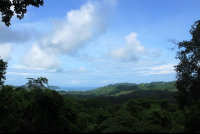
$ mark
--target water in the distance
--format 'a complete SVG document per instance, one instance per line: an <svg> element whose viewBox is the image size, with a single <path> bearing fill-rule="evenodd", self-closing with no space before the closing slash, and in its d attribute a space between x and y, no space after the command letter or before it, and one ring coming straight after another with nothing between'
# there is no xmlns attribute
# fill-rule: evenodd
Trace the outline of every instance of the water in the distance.
<svg viewBox="0 0 200 134"><path fill-rule="evenodd" d="M57 91L85 91L95 89L99 87L59 87L62 89L57 89Z"/></svg>

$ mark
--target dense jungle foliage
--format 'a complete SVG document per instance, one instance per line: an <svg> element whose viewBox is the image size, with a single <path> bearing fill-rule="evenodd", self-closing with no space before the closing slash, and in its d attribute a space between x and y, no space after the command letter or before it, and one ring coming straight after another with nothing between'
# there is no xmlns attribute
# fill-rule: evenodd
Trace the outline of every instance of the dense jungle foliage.
<svg viewBox="0 0 200 134"><path fill-rule="evenodd" d="M50 90L48 87L48 79L42 77L37 79L29 78L29 82L26 84L29 89L24 89L25 86L16 88L10 85L2 86L0 90L0 133L28 133L32 132L37 133L49 132L66 133L66 132L75 133L119 133L135 132L142 133L163 133L186 132L199 132L199 102L195 103L191 102L191 106L184 109L185 110L180 109L176 103L176 99L178 93L174 87L175 81L171 82L156 82L141 84L119 84L109 85L109 87L115 87L115 90L111 90L108 94L102 95L93 94L89 95L82 94L83 92L60 93L54 90ZM108 88L108 85L102 88L102 92L104 92L103 88ZM159 91L157 87L164 87ZM154 84L155 90L151 89ZM140 88L145 86L145 89ZM118 93L125 92L122 94Z"/></svg>
<svg viewBox="0 0 200 134"><path fill-rule="evenodd" d="M154 97L143 97L145 93L141 90L137 93L139 96L135 98L129 98L129 100L111 96L106 97L104 96L96 96L92 98L80 99L74 96L66 97L66 95L62 95L56 91L45 88L35 88L30 91L19 87L15 88L12 86L7 85L2 87L0 94L0 110L1 114L0 132L5 133L12 132L72 132L77 133L88 132L94 133L105 132L103 133L112 132L110 133L119 132L146 132L184 132L184 113L178 109L178 105L170 103L166 100L159 100ZM163 95L172 92L166 91L162 91ZM154 93L154 94L159 96L160 92ZM173 97L171 93L168 97ZM155 90L149 90L149 93Z"/></svg>

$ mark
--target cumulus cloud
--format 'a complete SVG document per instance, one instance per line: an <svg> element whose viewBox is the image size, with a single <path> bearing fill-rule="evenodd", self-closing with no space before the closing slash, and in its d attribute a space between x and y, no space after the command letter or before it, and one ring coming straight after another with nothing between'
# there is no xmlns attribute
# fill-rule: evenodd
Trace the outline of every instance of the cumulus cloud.
<svg viewBox="0 0 200 134"><path fill-rule="evenodd" d="M28 67L39 68L43 68L50 69L59 67L61 63L59 62L61 61L58 61L57 57L54 55L47 54L40 49L37 44L33 44L33 45L30 50L26 55L25 57L21 59L25 66L26 65Z"/></svg>
<svg viewBox="0 0 200 134"><path fill-rule="evenodd" d="M125 37L126 43L126 44L109 52L110 53L105 54L106 56L111 57L120 61L127 62L131 61L135 61L135 62L139 60L139 59L145 57L143 56L148 56L150 58L156 58L160 57L161 53L161 50L157 49L151 49L151 50L144 47L137 38L137 34L134 32Z"/></svg>
<svg viewBox="0 0 200 134"><path fill-rule="evenodd" d="M102 34L105 33L108 21L109 11L110 5L103 4L99 2L98 2L91 1L86 4L82 5L79 10L73 10L67 13L67 15L64 20L52 20L54 28L53 28L52 32L44 37L39 43L42 49L44 49L47 53L62 54L71 54L75 52L76 52L90 41Z"/></svg>
<svg viewBox="0 0 200 134"><path fill-rule="evenodd" d="M137 61L140 57L142 55L147 53L147 51L144 46L142 46L140 42L137 39L137 34L135 33L131 33L131 34L125 37L126 41L126 44L124 46L117 48L113 50L109 53L106 55L114 58L115 58L122 61Z"/></svg>
<svg viewBox="0 0 200 134"><path fill-rule="evenodd" d="M10 44L0 44L0 55L1 57L0 58L4 59L6 61L10 59L11 59L11 58L10 54L12 50L12 45Z"/></svg>
<svg viewBox="0 0 200 134"><path fill-rule="evenodd" d="M80 48L84 47L88 43L106 32L106 28L108 24L109 16L111 12L112 7L116 6L116 0L111 0L111 3L107 2L105 1L90 1L79 8L81 9L69 11L64 19L65 20L52 20L53 29L43 36L42 39L37 41L36 45L33 46L22 61L26 65L31 67L58 68L59 62L56 57L63 54L72 55L77 54ZM82 67L79 71L85 71Z"/></svg>

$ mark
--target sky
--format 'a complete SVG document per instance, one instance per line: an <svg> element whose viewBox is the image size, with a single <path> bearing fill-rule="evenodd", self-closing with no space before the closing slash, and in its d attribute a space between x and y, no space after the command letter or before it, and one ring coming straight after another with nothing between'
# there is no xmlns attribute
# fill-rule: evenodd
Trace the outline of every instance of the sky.
<svg viewBox="0 0 200 134"><path fill-rule="evenodd" d="M8 62L8 67L6 71L6 85L14 85L18 86L26 84L30 78L46 77L49 81L49 85L65 87L99 87L111 84L128 82L129 83L148 83L158 81L163 81L167 82L176 80L176 73L173 67L178 64L180 60L174 59L179 48L169 40L178 42L191 39L190 29L194 22L200 19L200 1L198 0L105 0L80 0L76 1L72 0L44 0L44 5L38 8L31 6L27 7L27 12L21 21L15 15L11 20L11 26L7 27L4 23L0 22L0 54L2 59ZM174 52L170 49L175 47Z"/></svg>

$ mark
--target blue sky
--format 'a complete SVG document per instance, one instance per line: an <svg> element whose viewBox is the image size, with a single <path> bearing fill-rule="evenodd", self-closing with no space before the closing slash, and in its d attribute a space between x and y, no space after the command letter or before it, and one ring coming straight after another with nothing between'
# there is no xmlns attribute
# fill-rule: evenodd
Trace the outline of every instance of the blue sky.
<svg viewBox="0 0 200 134"><path fill-rule="evenodd" d="M28 82L27 78L45 77L49 80L49 84L64 87L95 87L104 86L110 84L126 82L135 83L148 83L154 81L174 81L176 73L173 66L178 64L179 61L175 59L177 46L173 52L169 48L174 48L174 44L168 41L173 39L177 41L190 40L191 38L189 31L194 22L200 19L200 15L199 0L130 0L92 0L94 1L82 0L77 1L69 0L44 0L44 5L39 8L29 6L24 18L21 21L14 16L11 21L11 27L6 27L1 21L0 26L0 54L3 59L8 62L8 66L5 84L14 85L22 85Z"/></svg>

